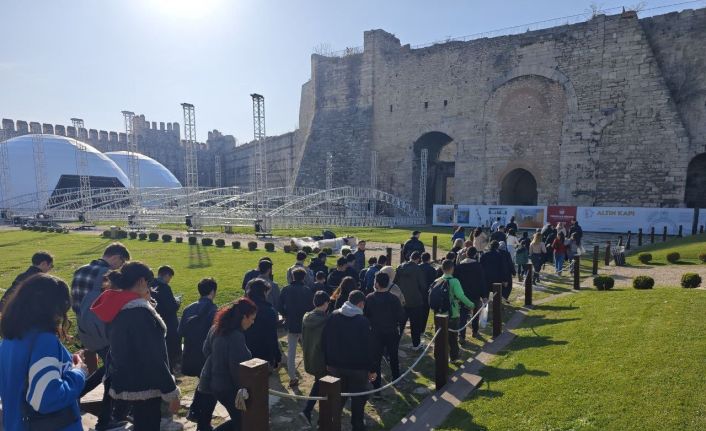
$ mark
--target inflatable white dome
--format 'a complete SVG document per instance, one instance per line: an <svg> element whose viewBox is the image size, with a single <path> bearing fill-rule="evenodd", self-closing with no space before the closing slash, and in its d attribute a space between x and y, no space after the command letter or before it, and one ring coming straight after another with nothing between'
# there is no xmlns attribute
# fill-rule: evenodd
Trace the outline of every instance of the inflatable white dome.
<svg viewBox="0 0 706 431"><path fill-rule="evenodd" d="M77 165L77 146L78 142L74 139L62 136L43 134L41 138L46 168L45 175L49 197L56 188L79 188L79 179ZM10 184L9 199L37 193L33 145L33 135L24 135L7 140L5 144L7 148ZM88 144L85 144L88 170L92 188L129 187L129 180L125 173L109 158Z"/></svg>
<svg viewBox="0 0 706 431"><path fill-rule="evenodd" d="M178 180L166 167L157 161L149 157L142 154L136 153L138 159L140 188L158 187L163 188L178 188L183 187ZM118 151L116 152L109 152L103 153L116 163L124 172L128 172L128 151Z"/></svg>

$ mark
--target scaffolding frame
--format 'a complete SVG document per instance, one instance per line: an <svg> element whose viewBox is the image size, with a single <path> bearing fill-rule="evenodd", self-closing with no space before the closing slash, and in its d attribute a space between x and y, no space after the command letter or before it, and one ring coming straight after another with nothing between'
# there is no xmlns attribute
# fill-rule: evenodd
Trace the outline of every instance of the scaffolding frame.
<svg viewBox="0 0 706 431"><path fill-rule="evenodd" d="M376 189L377 187L378 155L377 151L372 150L371 154L370 173L370 189ZM376 213L376 202L372 200L369 204L369 209L373 217Z"/></svg>
<svg viewBox="0 0 706 431"><path fill-rule="evenodd" d="M187 103L182 103L184 123L185 162L187 201L187 208L190 208L190 200L191 194L198 190L198 161L196 151L196 131L195 108L193 104Z"/></svg>
<svg viewBox="0 0 706 431"><path fill-rule="evenodd" d="M88 158L88 152L86 144L77 139L76 150L76 164L77 174L79 177L79 193L82 205L82 209L84 221L88 220L88 214L93 204L92 199ZM79 136L79 131L85 128L83 119L77 118L71 118L72 123L77 132L77 136Z"/></svg>
<svg viewBox="0 0 706 431"><path fill-rule="evenodd" d="M220 154L216 153L214 157L214 163L215 181L215 185L218 189L223 187L222 182L222 173L221 158Z"/></svg>
<svg viewBox="0 0 706 431"><path fill-rule="evenodd" d="M253 115L254 137L255 142L254 151L254 179L255 189L264 194L268 188L266 151L265 142L266 137L265 120L265 111L264 96L253 92L251 95L253 106Z"/></svg>
<svg viewBox="0 0 706 431"><path fill-rule="evenodd" d="M0 128L0 193L2 197L0 199L0 207L4 208L6 205L5 201L11 197L10 173L9 158L6 141L6 131Z"/></svg>
<svg viewBox="0 0 706 431"><path fill-rule="evenodd" d="M420 174L419 197L419 209L420 213L426 214L426 201L427 187L428 165L428 148L422 148L420 154Z"/></svg>
<svg viewBox="0 0 706 431"><path fill-rule="evenodd" d="M42 212L48 200L48 189L46 177L46 164L43 137L41 127L39 124L31 124L31 128L33 149L33 154L37 195L36 208L38 212Z"/></svg>

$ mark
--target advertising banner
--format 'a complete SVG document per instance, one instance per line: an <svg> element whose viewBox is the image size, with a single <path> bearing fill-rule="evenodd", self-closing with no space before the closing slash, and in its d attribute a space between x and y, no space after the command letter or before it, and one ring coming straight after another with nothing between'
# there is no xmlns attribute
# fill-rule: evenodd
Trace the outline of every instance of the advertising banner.
<svg viewBox="0 0 706 431"><path fill-rule="evenodd" d="M634 233L640 228L647 233L654 225L656 233L661 233L665 225L669 235L677 235L679 226L683 225L683 235L690 235L695 210L686 208L652 208L630 207L579 207L577 211L577 219L585 232L609 232L618 233L630 231Z"/></svg>
<svg viewBox="0 0 706 431"><path fill-rule="evenodd" d="M455 223L455 213L453 205L433 205L433 225L442 226L453 226Z"/></svg>
<svg viewBox="0 0 706 431"><path fill-rule="evenodd" d="M547 206L547 223L555 226L559 222L565 223L567 226L572 220L576 219L577 213L577 206Z"/></svg>
<svg viewBox="0 0 706 431"><path fill-rule="evenodd" d="M484 226L489 227L499 217L502 224L507 224L514 215L518 227L526 229L535 228L541 228L545 221L545 217L546 207L541 206L508 206L468 205L434 205L434 211L433 224L441 226L451 226L455 225L476 227L477 226Z"/></svg>

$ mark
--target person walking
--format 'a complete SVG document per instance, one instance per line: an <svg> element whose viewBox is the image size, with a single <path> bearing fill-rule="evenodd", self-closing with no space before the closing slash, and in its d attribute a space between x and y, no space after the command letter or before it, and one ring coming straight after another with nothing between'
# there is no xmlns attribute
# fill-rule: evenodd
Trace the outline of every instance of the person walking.
<svg viewBox="0 0 706 431"><path fill-rule="evenodd" d="M303 269L305 272L305 278L303 282L308 288L312 289L315 281L314 273L308 268L304 264L307 257L307 253L303 251L299 251L296 255L296 263L287 269L286 278L288 285L292 285L294 282L293 271L297 269Z"/></svg>
<svg viewBox="0 0 706 431"><path fill-rule="evenodd" d="M517 272L519 281L522 283L525 272L526 272L525 267L529 262L529 247L530 241L526 236L522 236L524 237L519 241L519 244L515 254L515 263L517 266Z"/></svg>
<svg viewBox="0 0 706 431"><path fill-rule="evenodd" d="M461 239L459 238L455 240L452 247L451 252L458 254L463 248L464 246L464 241Z"/></svg>
<svg viewBox="0 0 706 431"><path fill-rule="evenodd" d="M513 229L508 229L508 233L506 239L506 248L511 257L514 265L516 258L516 252L520 245L519 240L516 235L516 231Z"/></svg>
<svg viewBox="0 0 706 431"><path fill-rule="evenodd" d="M463 226L459 226L454 229L451 240L452 244L455 244L457 239L461 239L463 243L464 241L465 243L465 229Z"/></svg>
<svg viewBox="0 0 706 431"><path fill-rule="evenodd" d="M569 232L569 236L571 236L575 235L575 239L579 248L581 245L581 243L583 235L583 230L576 219L572 219L571 226Z"/></svg>
<svg viewBox="0 0 706 431"><path fill-rule="evenodd" d="M482 299L488 300L488 291L483 268L477 258L477 250L472 247L467 250L466 257L454 269L453 276L459 280L464 294L474 305L473 309L467 308L464 304L460 304L459 317L459 327L465 326L471 314L475 315L483 304ZM479 322L477 316L471 323L473 337L480 338L479 333ZM464 343L466 336L466 331L464 328L459 334L459 342Z"/></svg>
<svg viewBox="0 0 706 431"><path fill-rule="evenodd" d="M322 345L322 339L323 331L327 321L330 299L328 294L323 291L318 291L314 296L313 301L314 309L304 315L302 323L302 345L304 366L307 373L314 377L314 382L309 395L311 397L319 395L319 380L327 374L325 360ZM308 400L303 411L299 414L311 425L311 414L316 403L316 400Z"/></svg>
<svg viewBox="0 0 706 431"><path fill-rule="evenodd" d="M345 276L350 277L354 279L357 287L359 280L359 272L356 268L356 257L353 253L349 253L346 257L346 263Z"/></svg>
<svg viewBox="0 0 706 431"><path fill-rule="evenodd" d="M491 241L489 250L480 257L480 262L484 272L488 292L494 292L493 288L493 284L500 283L501 285L504 281L504 274L503 270L504 260L504 256L499 253L499 243L496 241Z"/></svg>
<svg viewBox="0 0 706 431"><path fill-rule="evenodd" d="M173 269L167 265L163 265L158 270L157 277L152 282L150 286L152 299L156 302L156 308L157 312L165 323L167 328L166 340L170 369L173 374L175 365L181 356L181 344L179 340L178 331L179 320L177 314L181 304L181 300L175 297L169 284L175 274Z"/></svg>
<svg viewBox="0 0 706 431"><path fill-rule="evenodd" d="M366 282L367 278L367 274L369 271L373 272L373 278L375 274L379 268L377 268L377 257L373 256L368 259L368 266L364 268L359 272L360 290L364 292L367 296L368 291Z"/></svg>
<svg viewBox="0 0 706 431"><path fill-rule="evenodd" d="M302 327L302 320L304 315L313 308L313 298L314 294L312 290L304 284L307 275L305 268L295 268L292 273L293 283L285 287L281 292L279 312L285 319L285 327L287 331L287 342L288 346L287 357L287 367L289 378L289 387L293 388L299 386L299 380L296 374L296 348L301 339Z"/></svg>
<svg viewBox="0 0 706 431"><path fill-rule="evenodd" d="M398 354L400 335L399 330L400 324L403 324L405 315L402 306L397 297L389 292L389 277L383 273L378 273L375 278L375 291L366 296L364 314L370 322L371 326L372 352L375 369L377 376L373 383L374 388L379 388L381 384L381 362L385 353L389 358L392 380L399 378L399 358Z"/></svg>
<svg viewBox="0 0 706 431"><path fill-rule="evenodd" d="M419 240L419 236L421 235L421 231L415 230L412 234L411 238L404 243L402 250L402 254L405 261L409 260L409 258L414 251L418 251L420 254L425 252L424 244ZM392 262L388 262L389 265Z"/></svg>
<svg viewBox="0 0 706 431"><path fill-rule="evenodd" d="M529 252L534 271L533 274L533 284L537 284L540 280L540 274L544 261L544 257L547 251L546 247L542 239L541 233L535 233L529 247Z"/></svg>
<svg viewBox="0 0 706 431"><path fill-rule="evenodd" d="M501 242L500 241L498 251L503 258L501 267L502 275L502 295L505 302L509 304L509 299L513 286L513 279L516 274L515 266L505 243Z"/></svg>
<svg viewBox="0 0 706 431"><path fill-rule="evenodd" d="M492 233L498 230L498 228L502 225L500 217L496 217L496 219L492 224L490 229Z"/></svg>
<svg viewBox="0 0 706 431"><path fill-rule="evenodd" d="M429 298L429 291L437 277L437 270L431 263L431 257L430 253L426 252L421 255L420 268L424 274L425 280L425 289L422 296L424 305L423 312L422 321L425 322L425 328L428 321L430 311Z"/></svg>
<svg viewBox="0 0 706 431"><path fill-rule="evenodd" d="M481 255L484 253L488 246L489 241L486 233L482 231L481 227L477 227L474 232L473 237L473 247L475 247L478 253Z"/></svg>
<svg viewBox="0 0 706 431"><path fill-rule="evenodd" d="M327 254L324 252L320 252L317 257L312 259L309 266L309 270L315 275L319 272L323 272L326 277L329 271L328 267L326 265Z"/></svg>
<svg viewBox="0 0 706 431"><path fill-rule="evenodd" d="M351 292L347 300L341 308L334 311L325 326L322 337L323 349L327 371L333 376L341 379L341 390L350 393L362 392L367 390L370 382L374 381L377 377L370 352L371 340L370 321L364 316L365 296L361 291L356 290ZM351 422L353 431L365 431L364 410L367 396L356 396L351 399ZM340 408L345 404L345 400L341 403ZM333 413L340 415L340 411Z"/></svg>
<svg viewBox="0 0 706 431"><path fill-rule="evenodd" d="M565 257L566 257L567 249L565 242L565 235L563 231L560 231L557 236L552 243L552 248L554 256L555 271L558 276L562 275L563 268Z"/></svg>
<svg viewBox="0 0 706 431"><path fill-rule="evenodd" d="M357 243L357 250L353 254L355 259L353 264L353 268L359 273L365 266L365 255L366 241L362 240Z"/></svg>
<svg viewBox="0 0 706 431"><path fill-rule="evenodd" d="M312 290L314 294L317 292L322 291L326 292L330 296L334 292L330 288L326 282L326 274L322 271L320 271L315 274L316 281Z"/></svg>
<svg viewBox="0 0 706 431"><path fill-rule="evenodd" d="M236 408L236 396L241 387L239 376L239 364L254 357L248 348L245 333L253 325L259 312L258 308L254 302L247 298L241 298L218 310L214 319L214 323L208 334L203 346L203 350L206 360L200 378L198 390L212 395L224 406L228 413L230 419L217 427L213 431L238 431L242 430L241 421L241 411ZM257 279L250 282L258 283Z"/></svg>
<svg viewBox="0 0 706 431"><path fill-rule="evenodd" d="M331 292L334 292L340 285L343 279L346 275L347 261L345 257L340 257L337 261L337 266L333 271L329 272L327 279L327 284Z"/></svg>
<svg viewBox="0 0 706 431"><path fill-rule="evenodd" d="M566 250L566 258L568 259L569 263L570 274L573 274L575 268L574 264L575 260L574 259L579 253L579 243L576 237L576 233L572 233L569 238L565 240Z"/></svg>
<svg viewBox="0 0 706 431"><path fill-rule="evenodd" d="M515 216L511 216L510 220L505 226L506 231L514 230L516 233L518 230L518 226L515 220L516 220L516 217Z"/></svg>
<svg viewBox="0 0 706 431"><path fill-rule="evenodd" d="M205 362L205 357L203 353L203 346L213 322L217 309L214 301L217 289L217 282L212 278L204 278L199 282L197 287L200 297L198 301L191 304L184 309L178 328L179 343L183 342L182 364L181 371L183 375L199 378ZM212 395L201 392L197 389L187 415L187 419L197 423L197 431L209 430L211 418L217 401Z"/></svg>
<svg viewBox="0 0 706 431"><path fill-rule="evenodd" d="M0 313L1 313L7 300L9 299L21 282L34 275L37 274L50 272L54 266L54 259L52 255L45 251L40 251L35 253L34 253L31 259L31 266L25 271L16 277L9 288L4 293L0 301Z"/></svg>
<svg viewBox="0 0 706 431"><path fill-rule="evenodd" d="M448 283L448 288L450 300L449 303L450 306L448 328L456 330L460 329L460 308L459 303L463 304L470 309L474 307L474 303L465 296L461 285L458 279L453 276L455 265L454 261L448 259L443 261L442 266L443 275L439 281ZM449 331L448 335L449 341L449 352L451 361L458 361L460 352L457 332Z"/></svg>
<svg viewBox="0 0 706 431"><path fill-rule="evenodd" d="M427 290L426 279L424 274L419 266L421 262L421 255L417 250L410 255L410 260L401 264L397 269L396 273L395 282L400 288L404 296L405 300L404 310L405 310L404 324L403 329L406 325L408 319L410 323L410 330L412 341L411 348L416 351L425 347L421 342L421 335L424 331L426 322L422 320L424 315L423 307L424 303L422 296Z"/></svg>
<svg viewBox="0 0 706 431"><path fill-rule="evenodd" d="M342 279L340 285L336 289L330 299L334 302L334 309L339 309L347 300L348 296L352 291L356 290L356 281L351 277L347 276Z"/></svg>
<svg viewBox="0 0 706 431"><path fill-rule="evenodd" d="M278 321L277 312L270 302L267 299L267 294L270 287L267 281L262 278L256 278L249 282L247 288L247 298L251 300L256 306L258 311L258 317L256 321L244 331L248 348L254 357L267 361L272 369L277 369L281 361L281 352L277 335L277 325Z"/></svg>
<svg viewBox="0 0 706 431"><path fill-rule="evenodd" d="M149 285L153 278L153 272L145 264L136 261L124 264L119 270L114 270L105 275L111 287L102 293L90 309L104 322L110 325L109 338L110 342L107 375L110 380L110 394L112 398L126 401L131 403L134 429L138 431L160 429L162 399L169 404L169 412L178 413L180 392L170 371L165 338L167 327L152 304Z"/></svg>
<svg viewBox="0 0 706 431"><path fill-rule="evenodd" d="M490 234L490 239L492 241L504 242L507 240L507 236L505 232L505 227L501 225L496 230Z"/></svg>
<svg viewBox="0 0 706 431"><path fill-rule="evenodd" d="M42 421L44 428L62 431L82 431L79 400L88 372L80 351L72 356L60 340L68 340L69 319L67 313L70 307L70 298L67 284L60 279L46 274L35 274L16 285L14 294L9 297L0 320L0 334L4 340L0 344L0 394L3 410L2 422L5 430L26 430L29 425L40 426L36 421L26 422L24 414L47 415Z"/></svg>
<svg viewBox="0 0 706 431"><path fill-rule="evenodd" d="M370 268L366 272L364 281L365 283L363 287L363 280L361 280L361 287L363 291L366 295L374 291L375 276L379 271L383 267L387 264L387 255L380 255L377 259L376 264Z"/></svg>
<svg viewBox="0 0 706 431"><path fill-rule="evenodd" d="M263 261L266 261L270 263L270 269L272 265L271 257L267 256L263 256L258 263L258 267L250 270L245 273L242 283L242 288L245 292L247 284L249 281L262 275L265 276L264 272L268 271L263 271L263 267L259 264Z"/></svg>

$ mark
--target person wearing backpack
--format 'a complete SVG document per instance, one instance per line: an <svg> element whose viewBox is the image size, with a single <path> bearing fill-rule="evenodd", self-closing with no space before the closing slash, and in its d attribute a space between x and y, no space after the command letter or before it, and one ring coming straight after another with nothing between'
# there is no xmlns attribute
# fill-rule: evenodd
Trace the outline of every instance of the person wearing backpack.
<svg viewBox="0 0 706 431"><path fill-rule="evenodd" d="M71 306L77 317L78 333L79 338L84 348L97 354L103 360L103 365L87 379L82 395L87 394L102 382L104 386L103 402L96 426L96 431L102 431L126 425L126 421L123 420L127 413L127 404L120 402L116 402L109 396L110 384L110 379L104 379L109 347L109 342L105 324L90 308L103 291L104 278L108 271L119 269L130 259L130 254L127 248L118 241L108 246L100 259L93 260L90 264L81 267L74 272L71 288Z"/></svg>
<svg viewBox="0 0 706 431"><path fill-rule="evenodd" d="M178 328L179 345L183 341L182 366L181 371L185 376L199 377L205 362L205 357L203 353L203 346L213 322L218 307L213 302L217 289L217 282L212 278L204 278L198 283L199 301L192 303L184 309ZM217 401L214 396L196 390L186 419L197 422L197 430L207 430Z"/></svg>
<svg viewBox="0 0 706 431"><path fill-rule="evenodd" d="M449 318L448 329L459 329L460 307L459 302L463 304L470 309L474 307L474 303L467 298L458 279L453 276L455 265L454 260L448 259L443 261L442 266L443 276L436 281L430 292L429 303L436 313L449 313ZM458 332L448 331L450 360L456 362L459 358Z"/></svg>

